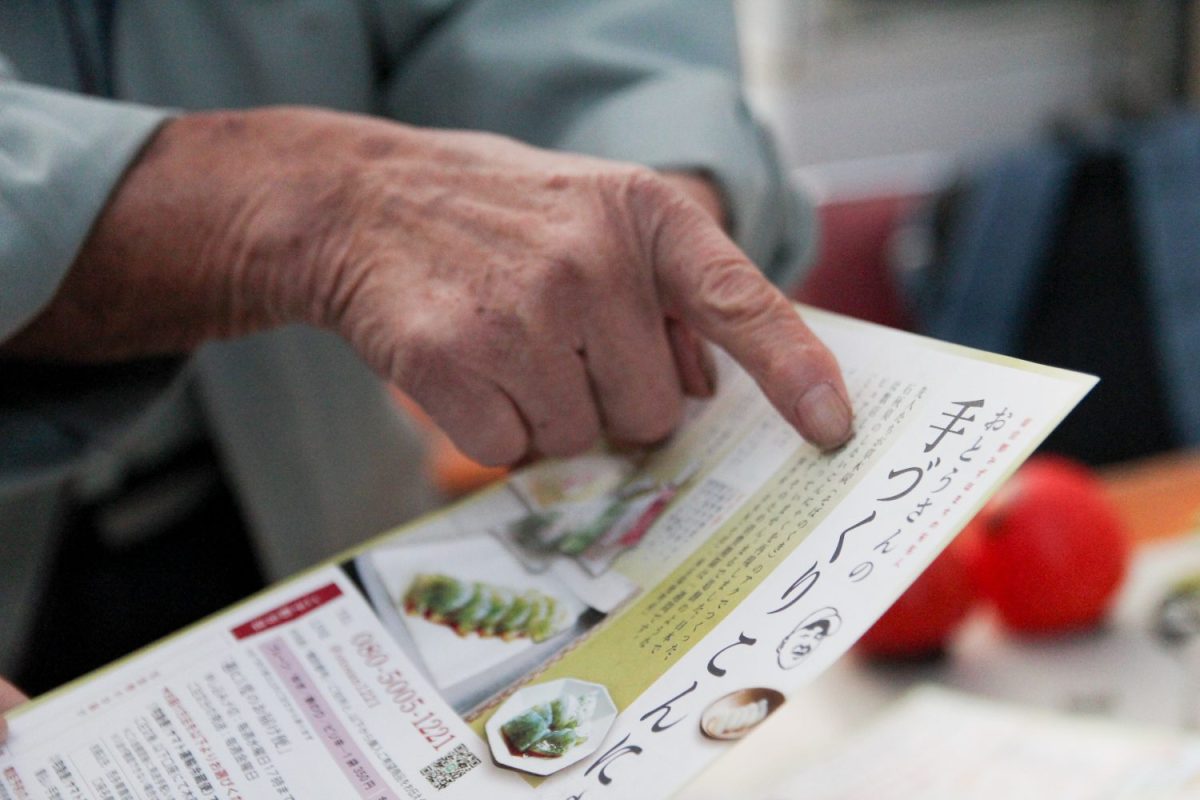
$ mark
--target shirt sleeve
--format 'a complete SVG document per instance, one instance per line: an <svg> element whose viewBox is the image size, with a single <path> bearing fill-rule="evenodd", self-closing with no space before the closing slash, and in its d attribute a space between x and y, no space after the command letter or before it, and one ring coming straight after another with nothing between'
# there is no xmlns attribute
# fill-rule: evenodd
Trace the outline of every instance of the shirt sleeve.
<svg viewBox="0 0 1200 800"><path fill-rule="evenodd" d="M114 187L167 113L140 106L94 99L18 82L0 55L0 342L21 329L52 299ZM0 456L0 477L6 480L66 463L96 441L124 428L130 419L141 413L178 371L178 363L165 359L137 363L88 367L8 361L0 357L0 439L5 445Z"/></svg>
<svg viewBox="0 0 1200 800"><path fill-rule="evenodd" d="M0 342L25 326L50 301L75 258L99 212L131 161L165 118L166 112L131 104L94 99L35 86L4 77L5 66L0 61L0 276Z"/></svg>
<svg viewBox="0 0 1200 800"><path fill-rule="evenodd" d="M778 285L791 286L812 250L814 235L813 213L788 182L769 138L753 118L741 94L734 14L729 3L717 0L461 0L430 25L412 53L397 57L385 100L387 114L420 125L491 130L542 146L635 162L658 168L696 170L714 178L722 191L737 242Z"/></svg>

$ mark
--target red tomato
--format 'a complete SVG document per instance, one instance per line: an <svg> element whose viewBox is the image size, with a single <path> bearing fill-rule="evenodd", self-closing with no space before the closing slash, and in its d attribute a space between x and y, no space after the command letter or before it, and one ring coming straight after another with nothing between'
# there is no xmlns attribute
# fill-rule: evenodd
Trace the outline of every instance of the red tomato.
<svg viewBox="0 0 1200 800"><path fill-rule="evenodd" d="M975 519L983 534L973 554L972 568L981 592L994 603L1003 622L1013 630L1035 633L1049 633L1092 627L1104 617L1125 574L1129 555L1129 542L1124 526L1107 498L1103 486L1085 466L1061 457L1043 456L1031 458L985 507Z"/></svg>
<svg viewBox="0 0 1200 800"><path fill-rule="evenodd" d="M934 656L943 651L951 636L963 621L975 603L977 593L970 574L967 552L970 547L970 533L967 529L947 547L855 645L856 652L867 657L884 659L889 658L917 659Z"/></svg>

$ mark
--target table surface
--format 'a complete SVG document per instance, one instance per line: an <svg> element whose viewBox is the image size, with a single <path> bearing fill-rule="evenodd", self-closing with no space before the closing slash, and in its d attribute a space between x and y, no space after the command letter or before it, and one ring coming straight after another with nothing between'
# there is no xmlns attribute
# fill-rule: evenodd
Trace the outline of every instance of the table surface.
<svg viewBox="0 0 1200 800"><path fill-rule="evenodd" d="M1108 626L1096 632L1052 639L1020 640L1005 633L988 612L977 612L956 637L947 657L934 663L878 666L847 656L811 684L795 694L753 734L735 745L678 795L685 800L765 797L794 770L798 760L830 747L870 721L907 690L921 683L933 683L1013 702L1181 729L1196 729L1200 721L1200 644L1186 653L1168 650L1153 634L1149 619L1171 574L1200 574L1200 537L1185 536L1200 529L1200 451L1170 454L1101 470L1101 476L1136 545L1135 564Z"/></svg>

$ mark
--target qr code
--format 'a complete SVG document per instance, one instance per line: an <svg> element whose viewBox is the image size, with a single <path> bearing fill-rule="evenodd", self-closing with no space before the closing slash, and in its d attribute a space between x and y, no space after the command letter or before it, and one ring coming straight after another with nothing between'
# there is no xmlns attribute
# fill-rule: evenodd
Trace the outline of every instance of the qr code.
<svg viewBox="0 0 1200 800"><path fill-rule="evenodd" d="M434 788L439 790L446 787L463 776L472 769L480 764L481 760L468 749L465 745L460 743L445 755L420 770L422 775L427 779Z"/></svg>

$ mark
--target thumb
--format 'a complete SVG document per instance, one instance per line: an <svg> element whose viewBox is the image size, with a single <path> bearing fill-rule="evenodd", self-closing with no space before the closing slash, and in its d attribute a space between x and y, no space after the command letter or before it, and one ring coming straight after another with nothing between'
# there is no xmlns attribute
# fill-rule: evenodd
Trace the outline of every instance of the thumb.
<svg viewBox="0 0 1200 800"><path fill-rule="evenodd" d="M15 687L3 679L0 679L0 742L4 741L7 735L7 724L3 717L3 714L26 701L27 697Z"/></svg>
<svg viewBox="0 0 1200 800"><path fill-rule="evenodd" d="M853 417L845 384L835 357L802 320L791 303L698 207L675 203L663 209L657 220L653 255L659 288L667 305L704 336L727 351L753 377L776 408L807 440L825 451L844 444L853 434Z"/></svg>

